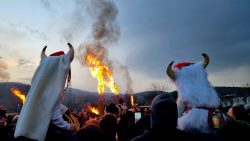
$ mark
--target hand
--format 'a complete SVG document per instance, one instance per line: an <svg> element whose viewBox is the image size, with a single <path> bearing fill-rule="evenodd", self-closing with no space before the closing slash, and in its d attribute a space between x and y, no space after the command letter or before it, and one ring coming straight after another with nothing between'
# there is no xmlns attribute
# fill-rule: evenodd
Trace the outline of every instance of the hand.
<svg viewBox="0 0 250 141"><path fill-rule="evenodd" d="M76 131L77 127L77 124L70 124L70 126L69 130L72 131Z"/></svg>

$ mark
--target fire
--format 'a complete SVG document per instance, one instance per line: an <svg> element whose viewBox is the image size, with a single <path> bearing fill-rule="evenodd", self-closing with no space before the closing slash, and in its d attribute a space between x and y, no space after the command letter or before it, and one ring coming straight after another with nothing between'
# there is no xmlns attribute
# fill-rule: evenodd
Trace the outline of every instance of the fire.
<svg viewBox="0 0 250 141"><path fill-rule="evenodd" d="M18 88L11 88L11 92L22 100L22 103L23 105L26 99L26 95L21 92Z"/></svg>
<svg viewBox="0 0 250 141"><path fill-rule="evenodd" d="M97 115L99 115L100 114L98 109L89 105L88 107L87 105L88 110L89 110L93 113Z"/></svg>
<svg viewBox="0 0 250 141"><path fill-rule="evenodd" d="M134 96L132 94L130 98L131 102L131 105L133 108L134 104Z"/></svg>
<svg viewBox="0 0 250 141"><path fill-rule="evenodd" d="M100 95L103 95L104 93L104 86L106 85L111 91L112 92L116 95L120 94L119 93L119 91L118 87L114 81L113 76L112 78L112 73L108 66L103 64L103 52L101 51L94 51L89 48L87 48L85 56L85 59L86 63L88 66L92 76L97 79L98 83L97 86L97 90Z"/></svg>

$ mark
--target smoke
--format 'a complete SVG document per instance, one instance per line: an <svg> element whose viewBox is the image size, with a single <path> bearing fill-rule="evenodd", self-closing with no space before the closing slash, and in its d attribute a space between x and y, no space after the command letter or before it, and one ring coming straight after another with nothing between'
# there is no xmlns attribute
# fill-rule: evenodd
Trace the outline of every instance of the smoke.
<svg viewBox="0 0 250 141"><path fill-rule="evenodd" d="M116 20L117 19L118 11L118 10L113 2L104 0L91 0L89 7L87 7L89 13L94 20L94 22L92 26L92 37L93 37L95 41L100 42L103 44L109 43L113 43L117 41L119 39L120 35L120 28Z"/></svg>
<svg viewBox="0 0 250 141"><path fill-rule="evenodd" d="M8 81L10 78L10 74L7 72L6 71L8 67L8 65L4 62L0 60L0 81Z"/></svg>
<svg viewBox="0 0 250 141"><path fill-rule="evenodd" d="M74 39L78 37L79 37L79 35L83 33L84 25L84 23L86 16L84 13L85 6L86 4L86 0L73 0L74 4L74 10L72 14L66 19L65 26L59 30L60 35L60 39L69 41ZM52 7L52 1L46 0L40 0L43 8L45 8L50 14L54 14L56 11L56 9ZM65 19L66 16L62 17ZM64 8L59 8L62 9Z"/></svg>
<svg viewBox="0 0 250 141"><path fill-rule="evenodd" d="M93 21L90 38L91 38L89 42L84 44L80 45L79 50L81 53L86 49L90 50L95 54L102 54L101 60L112 70L113 66L113 65L112 61L108 59L108 50L106 49L107 45L109 45L113 44L117 42L120 36L120 28L116 21L118 13L118 11L114 3L110 1L104 0L92 0L88 2L87 11L91 17ZM82 54L79 55L82 56Z"/></svg>
<svg viewBox="0 0 250 141"><path fill-rule="evenodd" d="M68 25L64 28L62 29L61 33L64 39L68 40L68 41L72 40L77 37L81 34L83 33L84 23L86 16L84 13L84 9L85 5L86 5L85 0L75 0L75 9L73 13L68 21Z"/></svg>
<svg viewBox="0 0 250 141"><path fill-rule="evenodd" d="M127 67L125 66L120 66L120 69L123 70L125 79L126 81L125 80L126 84L126 89L125 93L128 94L133 94L134 92L133 88L132 87L133 82Z"/></svg>
<svg viewBox="0 0 250 141"><path fill-rule="evenodd" d="M41 2L42 6L50 12L55 12L55 11L52 7L49 1L50 0L41 0Z"/></svg>
<svg viewBox="0 0 250 141"><path fill-rule="evenodd" d="M44 40L48 39L47 38L46 34L36 29L34 29L28 25L25 24L20 22L15 23L4 18L1 18L1 21L5 22L10 26L14 28L22 29L26 31L31 34L35 35L43 39Z"/></svg>

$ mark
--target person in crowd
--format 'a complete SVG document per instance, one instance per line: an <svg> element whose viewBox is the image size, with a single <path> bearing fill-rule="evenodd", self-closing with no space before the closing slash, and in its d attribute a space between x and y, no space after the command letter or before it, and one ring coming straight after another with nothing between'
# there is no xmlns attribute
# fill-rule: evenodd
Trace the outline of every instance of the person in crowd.
<svg viewBox="0 0 250 141"><path fill-rule="evenodd" d="M57 111L53 113L53 114L50 125L48 129L46 137L46 141L50 141L55 139L56 138L61 141L73 141L74 139L74 134L80 127L79 123L78 123L77 119L72 116L70 111L69 108L64 105L60 103L59 105L59 109L57 106ZM76 129L73 130L69 130L70 126L72 125L76 125ZM60 97L61 101L64 99L64 93L61 93ZM69 127L67 127L68 125Z"/></svg>
<svg viewBox="0 0 250 141"><path fill-rule="evenodd" d="M105 137L104 134L103 130L98 126L94 125L88 125L84 127L77 131L75 139L75 141L103 141Z"/></svg>
<svg viewBox="0 0 250 141"><path fill-rule="evenodd" d="M136 136L135 121L135 116L133 112L129 111L126 112L126 113L122 115L120 120L118 124L117 134L118 134L119 141L127 141L131 139Z"/></svg>
<svg viewBox="0 0 250 141"><path fill-rule="evenodd" d="M203 53L204 60L200 62L194 63L188 62L184 62L178 63L172 67L174 62L171 62L167 68L166 73L171 82L173 82L177 89L178 93L177 103L179 112L178 123L177 125L180 130L188 132L197 133L212 133L223 125L223 122L216 122L216 123L212 120L218 113L217 117L219 121L223 121L223 117L220 117L221 113L218 109L220 105L220 100L216 91L214 87L210 83L207 77L206 68L209 63L209 59L208 55Z"/></svg>
<svg viewBox="0 0 250 141"><path fill-rule="evenodd" d="M112 114L107 114L103 116L99 123L99 127L104 131L104 137L103 141L116 141L117 125L117 121L116 117Z"/></svg>
<svg viewBox="0 0 250 141"><path fill-rule="evenodd" d="M217 133L218 134L222 135L226 141L237 140L242 140L249 139L250 137L250 125L248 122L244 121L246 119L243 111L244 111L241 106L242 105L234 105L236 106L232 106L228 111L226 115L225 113L226 125L221 128Z"/></svg>
<svg viewBox="0 0 250 141"><path fill-rule="evenodd" d="M115 116L116 117L118 117L119 110L117 106L113 103L112 103L106 107L106 114L111 114Z"/></svg>
<svg viewBox="0 0 250 141"><path fill-rule="evenodd" d="M248 116L247 120L249 124L250 122L250 105L246 105L244 106L247 113L247 118Z"/></svg>
<svg viewBox="0 0 250 141"><path fill-rule="evenodd" d="M126 104L123 99L120 99L118 104L116 105L118 109L119 113L119 116L121 116L127 112L128 108Z"/></svg>
<svg viewBox="0 0 250 141"><path fill-rule="evenodd" d="M56 109L53 113L51 121L52 123L53 124L62 129L69 130L71 130L70 128L76 128L75 127L77 126L73 125L74 126L70 125L70 124L66 117L64 116L69 115L69 109L64 105L60 103L63 101L64 97L64 92L62 91L60 95L60 100L57 101L57 104L55 108ZM72 130L73 131L75 130L72 129ZM69 127L71 126L72 126L72 127Z"/></svg>
<svg viewBox="0 0 250 141"><path fill-rule="evenodd" d="M7 125L7 118L8 118L6 114L6 110L7 111L4 105L0 105L0 126L4 126Z"/></svg>
<svg viewBox="0 0 250 141"><path fill-rule="evenodd" d="M227 113L227 114L233 118L235 120L239 120L247 122L249 122L248 119L248 114L244 106L245 105L238 104L240 105L234 105L231 107L229 109Z"/></svg>
<svg viewBox="0 0 250 141"><path fill-rule="evenodd" d="M97 119L93 118L89 118L85 123L85 125L83 127L90 125L100 126L99 125L99 121Z"/></svg>
<svg viewBox="0 0 250 141"><path fill-rule="evenodd" d="M212 134L196 133L191 133L180 130L177 127L178 113L177 109L177 105L174 99L168 94L160 94L153 99L151 106L152 106L150 110L150 129L147 130L141 135L135 137L130 141L162 141L171 140L186 141L190 140L195 141L223 141L223 137Z"/></svg>
<svg viewBox="0 0 250 141"><path fill-rule="evenodd" d="M141 112L141 107L136 103L134 107L135 108L135 112Z"/></svg>
<svg viewBox="0 0 250 141"><path fill-rule="evenodd" d="M67 79L67 85L70 81L71 77L70 64L73 60L74 56L74 50L72 45L68 42L69 50L67 54L62 51L56 52L48 56L45 54L46 46L43 49L41 53L41 59L40 63L33 76L31 83L31 87L27 96L26 101L22 108L16 127L14 135L16 139L24 138L41 141L45 140L48 129L51 121L56 127L64 129L68 131L72 131L76 130L76 125L67 123L66 121L62 119L60 109L60 95L62 96L64 89L66 81Z"/></svg>
<svg viewBox="0 0 250 141"><path fill-rule="evenodd" d="M145 112L139 120L135 123L136 135L137 135L144 134L142 133L146 130L149 130L150 128L150 112L146 111L148 112Z"/></svg>
<svg viewBox="0 0 250 141"><path fill-rule="evenodd" d="M9 135L10 132L11 134L11 129L7 122L8 118L8 116L6 114L7 109L6 109L4 105L0 105L0 140L10 140L11 138Z"/></svg>
<svg viewBox="0 0 250 141"><path fill-rule="evenodd" d="M246 120L246 115L245 110L242 105L232 105L234 106L230 107L227 113L227 114L224 115L226 120L226 125L221 128L221 129L216 133L222 135L226 141L229 140L227 141L242 139L249 139L250 137L250 124L244 120Z"/></svg>
<svg viewBox="0 0 250 141"><path fill-rule="evenodd" d="M84 127L86 123L86 120L87 122L89 118L88 113L88 112L83 109L79 111L78 114L78 120L80 124L80 127Z"/></svg>
<svg viewBox="0 0 250 141"><path fill-rule="evenodd" d="M60 109L62 116L63 119L70 124L75 124L76 126L76 130L79 130L80 126L80 124L78 120L78 115L71 111L71 109L70 109L64 105L62 104L60 104Z"/></svg>
<svg viewBox="0 0 250 141"><path fill-rule="evenodd" d="M152 105L150 113L150 130L147 130L141 135L135 137L130 141L164 141L168 139L175 140L177 139L177 132L178 130L176 129L177 123L177 106L174 100L167 94L162 94L155 97L152 102Z"/></svg>

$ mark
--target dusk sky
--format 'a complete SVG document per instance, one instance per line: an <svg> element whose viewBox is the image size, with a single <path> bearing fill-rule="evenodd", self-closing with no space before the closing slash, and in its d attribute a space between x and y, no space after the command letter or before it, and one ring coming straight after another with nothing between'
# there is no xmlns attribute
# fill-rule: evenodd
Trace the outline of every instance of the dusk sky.
<svg viewBox="0 0 250 141"><path fill-rule="evenodd" d="M35 0L0 0L0 82L17 82L29 84L34 72L38 65L40 60L40 52L45 45L49 46L46 51L48 55L56 51L68 51L67 41L74 46L76 54L72 66L72 87L74 88L96 92L97 82L91 75L86 65L80 63L79 59L81 52L79 50L81 45L91 42L93 39L93 29L94 25L97 21L104 20L99 18L98 14L103 14L101 10L104 6L110 7L111 12L107 15L109 27L112 31L110 35L111 40L105 41L104 46L107 51L106 57L112 64L113 77L119 88L121 93L125 93L128 89L132 89L134 93L152 89L152 84L167 87L167 91L176 89L167 78L166 73L167 66L171 61L180 62L184 61L197 62L203 60L201 53L207 53L210 58L210 63L207 68L208 78L213 86L240 86L250 82L250 0L133 0Z"/></svg>

